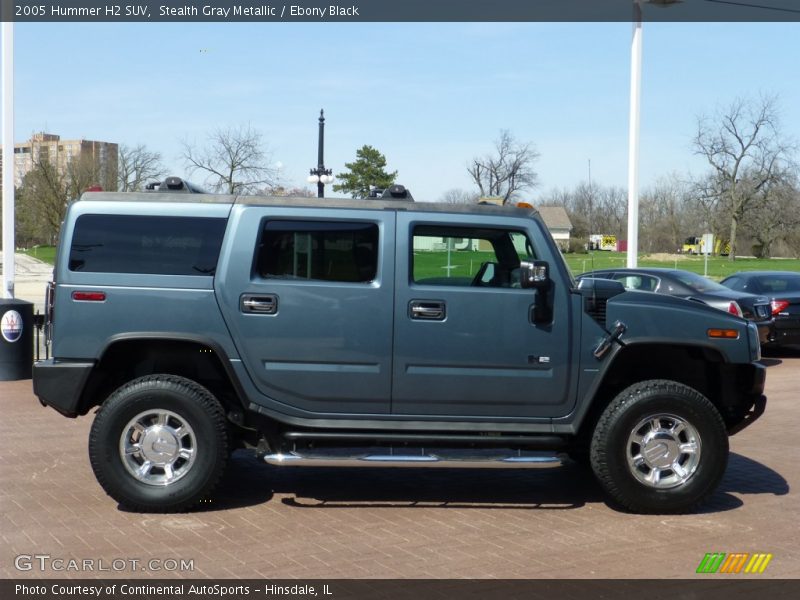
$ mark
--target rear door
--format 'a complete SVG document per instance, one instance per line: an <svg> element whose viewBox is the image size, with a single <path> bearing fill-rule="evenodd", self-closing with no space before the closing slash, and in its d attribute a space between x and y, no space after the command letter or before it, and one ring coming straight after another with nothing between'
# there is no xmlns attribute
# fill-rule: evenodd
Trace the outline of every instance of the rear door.
<svg viewBox="0 0 800 600"><path fill-rule="evenodd" d="M554 246L534 247L531 242L547 234L533 231L540 223L522 218L516 228L508 226L508 219L486 215L444 215L397 213L397 230L396 285L392 413L406 415L433 415L467 417L549 417L566 415L574 405L570 391L572 342L567 286L554 284L549 302L553 318L537 321L536 309L544 299L537 291L520 288L518 269L521 257L545 259L555 268Z"/></svg>
<svg viewBox="0 0 800 600"><path fill-rule="evenodd" d="M352 211L337 209L235 206L229 229L215 287L226 319L246 369L258 391L272 401L313 413L357 414L388 413L391 387L391 350L393 307L394 251L394 212L385 211Z"/></svg>

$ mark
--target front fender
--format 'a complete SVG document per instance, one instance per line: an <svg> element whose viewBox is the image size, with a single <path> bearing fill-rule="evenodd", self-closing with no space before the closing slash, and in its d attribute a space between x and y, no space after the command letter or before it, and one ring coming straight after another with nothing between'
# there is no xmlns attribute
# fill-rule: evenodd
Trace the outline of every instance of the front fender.
<svg viewBox="0 0 800 600"><path fill-rule="evenodd" d="M752 334L746 320L699 302L655 293L630 291L611 298L608 302L606 312L606 321L608 328L618 321L624 323L626 330L620 341L623 345L638 344L658 344L699 347L718 352L727 363L749 363L758 358L753 355ZM709 330L737 330L738 336L734 338L710 337Z"/></svg>

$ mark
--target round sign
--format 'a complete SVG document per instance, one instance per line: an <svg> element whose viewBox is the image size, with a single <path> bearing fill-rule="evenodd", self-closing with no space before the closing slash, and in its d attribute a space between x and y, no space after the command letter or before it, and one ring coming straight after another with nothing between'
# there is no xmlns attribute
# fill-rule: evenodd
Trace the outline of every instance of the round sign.
<svg viewBox="0 0 800 600"><path fill-rule="evenodd" d="M22 335L23 325L22 316L16 310L7 310L0 319L0 332L3 338L8 342L13 343L19 340Z"/></svg>

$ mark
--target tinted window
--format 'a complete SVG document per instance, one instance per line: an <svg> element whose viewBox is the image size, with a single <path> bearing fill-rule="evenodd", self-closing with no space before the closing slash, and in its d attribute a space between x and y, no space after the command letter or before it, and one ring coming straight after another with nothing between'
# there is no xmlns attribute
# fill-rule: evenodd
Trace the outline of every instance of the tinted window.
<svg viewBox="0 0 800 600"><path fill-rule="evenodd" d="M287 221L273 220L265 223L256 260L256 273L265 278L284 278L346 282L370 282L376 278L378 257L378 227L375 223L303 221Z"/></svg>
<svg viewBox="0 0 800 600"><path fill-rule="evenodd" d="M721 282L725 286L736 291L743 291L746 287L746 283L739 277L733 276L728 278Z"/></svg>
<svg viewBox="0 0 800 600"><path fill-rule="evenodd" d="M70 249L69 267L70 271L183 275L214 275L217 263L227 220L220 218L178 217L116 215L82 215L77 219Z"/></svg>
<svg viewBox="0 0 800 600"><path fill-rule="evenodd" d="M654 291L658 286L658 279L654 277L642 274L617 273L614 278L623 283L623 286L627 289L649 291Z"/></svg>
<svg viewBox="0 0 800 600"><path fill-rule="evenodd" d="M519 287L519 267L522 260L534 259L533 249L526 235L521 232L496 229L434 226L419 226L414 229L412 243L412 278L415 283L429 285L492 287Z"/></svg>
<svg viewBox="0 0 800 600"><path fill-rule="evenodd" d="M671 275L681 283L687 286L697 292L727 292L729 288L724 286L698 274L685 271L672 271Z"/></svg>
<svg viewBox="0 0 800 600"><path fill-rule="evenodd" d="M794 291L800 291L800 276L782 275L769 275L759 277L756 281L766 293L776 293Z"/></svg>

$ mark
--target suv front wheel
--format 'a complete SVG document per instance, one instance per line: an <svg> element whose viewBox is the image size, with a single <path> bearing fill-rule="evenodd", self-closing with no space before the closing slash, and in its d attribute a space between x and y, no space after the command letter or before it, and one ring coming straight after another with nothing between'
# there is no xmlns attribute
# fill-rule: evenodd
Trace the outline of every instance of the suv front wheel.
<svg viewBox="0 0 800 600"><path fill-rule="evenodd" d="M606 491L625 508L634 512L651 513L683 512L690 510L707 498L717 486L725 471L728 457L728 437L723 420L715 406L704 396L688 386L670 380L649 380L630 386L613 399L598 421L591 443L591 464L595 474Z"/></svg>
<svg viewBox="0 0 800 600"><path fill-rule="evenodd" d="M108 494L123 506L135 511L164 512L180 511L191 507L209 495L221 477L228 457L228 439L226 422L222 406L207 389L188 379L170 375L152 375L133 380L116 390L101 407L93 423L89 440L89 452L91 464L99 483Z"/></svg>

